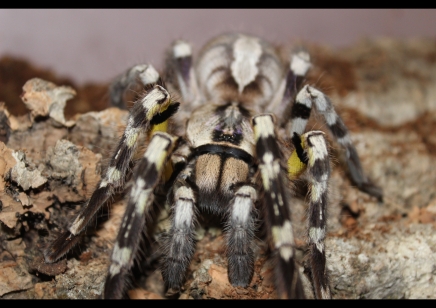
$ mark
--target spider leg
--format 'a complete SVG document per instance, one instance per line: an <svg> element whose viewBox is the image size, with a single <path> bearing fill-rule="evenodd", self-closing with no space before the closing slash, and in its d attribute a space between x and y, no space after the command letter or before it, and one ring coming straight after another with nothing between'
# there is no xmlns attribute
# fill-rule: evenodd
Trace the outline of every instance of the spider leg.
<svg viewBox="0 0 436 308"><path fill-rule="evenodd" d="M308 214L309 264L310 263L309 273L312 283L315 298L320 298L329 299L331 296L326 268L325 245L324 247L327 220L326 216L328 200L328 185L330 174L330 169L329 158L326 141L324 137L324 133L320 131L311 131L300 136L295 133L292 139L295 146L295 152L300 160L302 169L301 167L300 174L305 168L307 171L310 190L310 198Z"/></svg>
<svg viewBox="0 0 436 308"><path fill-rule="evenodd" d="M266 112L271 112L277 115L281 115L279 118L279 125L282 126L288 122L289 116L293 107L296 94L300 90L306 75L311 66L309 53L303 49L296 49L291 53L289 69L288 69L286 77L283 81L277 93L279 96L278 101L275 97L270 105L267 106Z"/></svg>
<svg viewBox="0 0 436 308"><path fill-rule="evenodd" d="M116 78L111 84L109 88L110 104L112 106L118 107L122 109L127 109L125 96L128 90L132 90L136 87L141 89L151 84L157 83L159 79L159 73L155 70L153 66L146 64L140 64L132 67Z"/></svg>
<svg viewBox="0 0 436 308"><path fill-rule="evenodd" d="M249 285L253 276L254 270L254 254L252 246L254 237L255 227L254 213L255 203L258 199L258 195L254 187L247 185L243 185L236 190L235 195L230 204L226 227L228 270L229 280L233 286L240 286L245 287Z"/></svg>
<svg viewBox="0 0 436 308"><path fill-rule="evenodd" d="M100 208L116 191L124 185L124 181L137 146L137 140L141 132L149 132L153 126L164 122L173 114L178 110L179 103L172 101L167 91L162 86L155 84L153 88L146 93L144 97L137 101L131 110L127 126L120 141L113 154L106 172L98 184L90 199L69 227L67 231L63 232L45 251L45 261L48 263L53 263L69 251L80 239L80 235Z"/></svg>
<svg viewBox="0 0 436 308"><path fill-rule="evenodd" d="M192 174L193 170L193 165L191 164L181 171L174 183L174 188L171 227L164 249L165 251L162 263L162 274L167 290L167 296L171 296L178 293L184 281L185 275L195 250L195 235L196 209L195 205L197 201L194 191L188 181Z"/></svg>
<svg viewBox="0 0 436 308"><path fill-rule="evenodd" d="M303 298L305 297L301 280L294 258L295 254L295 245L289 205L290 201L286 189L288 177L281 165L282 155L275 137L274 126L274 122L271 115L260 115L253 118L253 122L256 145L256 154L259 160L259 167L265 194L264 200L266 208L266 213L270 226L270 237L272 240L273 247L277 254L277 266L275 266L275 275L277 283L277 290L279 298Z"/></svg>
<svg viewBox="0 0 436 308"><path fill-rule="evenodd" d="M291 58L290 69L293 73L294 74L296 79L295 84L295 89L300 90L303 83L306 75L311 66L310 57L309 53L305 50L301 48L301 49L296 50L292 53Z"/></svg>
<svg viewBox="0 0 436 308"><path fill-rule="evenodd" d="M193 67L192 47L188 42L181 40L177 40L172 45L168 52L166 62L166 68L165 77L171 84L176 86L181 94L184 102L190 102L189 107L192 109L198 106L200 96L195 71Z"/></svg>
<svg viewBox="0 0 436 308"><path fill-rule="evenodd" d="M104 298L121 298L124 293L126 276L133 264L133 261L139 246L142 232L146 224L150 219L150 210L152 206L154 198L153 192L160 179L167 159L171 153L177 138L161 132L154 134L146 151L143 157L137 166L133 175L134 184L131 190L129 200L114 247L111 258L111 263L105 285L104 294Z"/></svg>
<svg viewBox="0 0 436 308"><path fill-rule="evenodd" d="M343 121L335 111L333 105L328 97L320 91L310 86L306 85L302 89L297 95L296 100L292 109L292 124L289 136L293 136L295 132L300 135L304 132L311 112L312 104L314 104L318 112L323 116L328 127L333 136L345 151L345 158L352 182L361 190L375 197L381 201L383 197L382 189L373 184L364 173L361 164L359 157L350 137L347 129Z"/></svg>

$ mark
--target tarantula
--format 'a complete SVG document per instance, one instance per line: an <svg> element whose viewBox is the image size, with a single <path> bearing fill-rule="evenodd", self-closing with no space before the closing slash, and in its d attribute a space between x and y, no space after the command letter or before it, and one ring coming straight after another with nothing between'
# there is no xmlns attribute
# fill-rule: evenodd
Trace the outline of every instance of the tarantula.
<svg viewBox="0 0 436 308"><path fill-rule="evenodd" d="M55 262L72 248L97 212L108 199L123 188L129 173L133 182L128 203L113 250L104 290L103 298L121 298L125 292L126 278L131 271L141 240L142 231L154 222L152 212L166 204L171 210L171 228L167 235L162 262L162 275L168 292L177 292L181 287L195 249L194 231L198 215L206 212L217 216L224 222L227 245L228 274L231 285L246 287L252 279L254 268L253 242L258 218L266 227L271 249L276 260L275 277L278 296L282 298L303 298L305 295L295 260L295 247L291 215L291 182L298 178L306 178L309 192L308 217L308 274L315 298L331 298L325 255L326 217L330 163L327 141L322 131L304 132L313 106L323 118L327 127L344 152L351 180L361 190L380 199L383 192L364 175L358 155L341 118L337 115L329 98L319 90L303 83L306 74L311 65L309 55L303 48L292 52L288 60L282 60L276 49L266 41L251 35L232 33L216 37L205 45L194 64L191 45L184 41L175 41L168 51L164 83L159 74L151 65L136 65L117 78L110 88L112 105L125 106L125 96L134 85L141 85L145 90L131 108L126 128L113 154L106 171L89 200L65 232L55 240L45 252L45 262ZM149 138L144 155L134 166L133 175L129 171L142 133ZM179 93L182 103L176 102L169 93Z"/></svg>

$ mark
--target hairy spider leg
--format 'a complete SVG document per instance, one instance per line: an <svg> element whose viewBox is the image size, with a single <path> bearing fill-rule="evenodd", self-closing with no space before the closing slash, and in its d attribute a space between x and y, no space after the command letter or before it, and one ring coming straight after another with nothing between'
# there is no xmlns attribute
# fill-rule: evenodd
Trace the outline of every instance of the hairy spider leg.
<svg viewBox="0 0 436 308"><path fill-rule="evenodd" d="M167 296L171 296L179 292L185 278L186 271L190 263L195 250L195 229L197 213L196 205L197 201L196 195L189 180L192 175L194 167L194 162L190 162L177 176L174 182L170 199L172 204L171 226L164 249L162 264L162 274L167 292Z"/></svg>
<svg viewBox="0 0 436 308"><path fill-rule="evenodd" d="M133 174L133 180L134 184L130 192L129 200L113 250L111 257L111 263L105 285L104 294L104 298L122 298L124 294L126 278L131 268L139 246L142 233L147 223L151 217L150 213L154 198L154 190L161 178L166 162L176 143L178 137L173 137L167 133L157 132L153 136L142 158L138 164Z"/></svg>
<svg viewBox="0 0 436 308"><path fill-rule="evenodd" d="M329 299L331 296L326 266L325 243L327 220L328 192L328 185L330 177L330 160L326 141L323 132L319 131L310 131L300 136L295 132L292 140L296 150L292 153L293 158L288 160L289 173L293 176L298 176L305 170L307 174L308 182L310 192L308 214L308 228L309 254L309 277L312 283L313 291L315 298Z"/></svg>
<svg viewBox="0 0 436 308"><path fill-rule="evenodd" d="M178 87L178 91L181 95L184 102L190 102L188 107L192 110L200 104L200 95L195 72L193 65L192 47L189 43L183 40L176 40L169 49L167 53L166 64L165 78L169 83Z"/></svg>
<svg viewBox="0 0 436 308"><path fill-rule="evenodd" d="M313 103L318 113L322 115L330 131L345 152L345 159L350 173L351 181L361 190L375 197L381 201L383 197L383 191L370 181L363 171L359 157L350 137L347 129L343 121L334 109L333 105L329 97L313 87L305 85L297 95L296 100L292 108L291 120L292 124L290 131L290 137L296 133L300 135L304 133L311 111Z"/></svg>
<svg viewBox="0 0 436 308"><path fill-rule="evenodd" d="M138 64L140 65L135 65L127 70L122 74L115 78L109 87L109 91L110 105L123 109L127 109L126 100L126 95L130 91L141 90L148 85L157 83L160 77L159 74L152 65L148 64Z"/></svg>
<svg viewBox="0 0 436 308"><path fill-rule="evenodd" d="M290 58L290 64L286 76L283 80L278 92L280 99L275 99L266 107L266 112L271 112L279 116L279 125L282 126L289 122L288 116L291 112L291 107L293 109L295 97L298 91L300 91L306 75L311 66L310 57L309 53L302 48L298 48L291 53Z"/></svg>
<svg viewBox="0 0 436 308"><path fill-rule="evenodd" d="M137 141L141 133L150 131L153 125L159 124L166 121L170 116L176 112L179 106L179 102L173 102L168 93L161 85L156 84L137 102L131 110L126 128L120 141L113 154L105 174L98 184L96 189L89 200L66 231L61 234L44 252L46 263L53 263L69 251L73 246L77 244L80 235L84 230L104 203L115 194L116 190L123 187L126 175L137 147Z"/></svg>
<svg viewBox="0 0 436 308"><path fill-rule="evenodd" d="M234 198L231 200L229 210L227 214L225 229L226 233L227 248L228 270L229 280L233 286L240 286L245 287L249 285L252 279L254 272L254 259L253 243L256 229L255 218L255 205L258 200L258 194L255 188L249 184L244 184L235 190Z"/></svg>
<svg viewBox="0 0 436 308"><path fill-rule="evenodd" d="M275 275L277 282L277 293L280 298L304 298L305 296L301 280L295 260L295 246L293 229L291 221L290 204L290 197L286 190L289 183L288 182L287 169L281 166L282 154L276 140L274 129L274 121L272 115L267 114L254 117L253 122L256 145L256 152L259 162L259 167L265 194L265 198L266 216L270 225L269 231L276 257Z"/></svg>

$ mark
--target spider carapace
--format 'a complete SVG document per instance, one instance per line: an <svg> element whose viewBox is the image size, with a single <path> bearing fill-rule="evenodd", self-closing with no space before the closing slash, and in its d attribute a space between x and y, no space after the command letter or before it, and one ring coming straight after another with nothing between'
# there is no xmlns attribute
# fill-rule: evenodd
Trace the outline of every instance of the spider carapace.
<svg viewBox="0 0 436 308"><path fill-rule="evenodd" d="M326 262L325 248L330 160L325 133L320 131L305 131L312 107L321 115L328 130L343 150L351 181L360 189L380 199L383 193L364 174L357 154L344 123L335 111L330 99L319 90L303 83L305 76L311 65L309 54L303 49L297 49L283 60L272 45L257 37L244 34L232 33L218 36L206 44L194 60L191 47L186 41L176 41L167 52L166 68L162 78L151 65L136 65L117 78L109 88L113 106L125 106L125 94L139 85L145 90L132 106L125 130L100 181L90 199L66 231L54 241L45 253L45 262L55 262L73 247L96 213L107 200L123 187L142 133L149 139L145 152L133 169L132 182L128 203L114 247L103 294L103 298L120 298L125 294L126 278L130 273L139 247L143 230L153 223L152 213L159 202L166 203L171 212L171 226L163 246L162 273L167 290L173 294L181 288L195 248L195 227L198 216L205 212L217 215L223 220L226 239L229 281L232 285L246 287L253 277L255 256L253 248L258 220L264 222L275 261L275 279L278 296L282 298L301 298L305 296L295 257L295 244L291 217L292 203L291 197L292 181L298 178L305 179L309 190L307 219L308 275L315 298L331 298ZM182 103L176 102L169 93L177 93ZM157 198L157 194L164 194L165 198Z"/></svg>

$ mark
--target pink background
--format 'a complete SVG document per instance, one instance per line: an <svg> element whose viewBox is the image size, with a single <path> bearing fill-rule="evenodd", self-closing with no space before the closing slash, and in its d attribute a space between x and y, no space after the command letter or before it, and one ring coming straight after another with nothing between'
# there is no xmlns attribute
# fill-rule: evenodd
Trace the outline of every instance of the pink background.
<svg viewBox="0 0 436 308"><path fill-rule="evenodd" d="M196 50L211 37L220 33L230 31L241 31L260 35L275 43L286 42L298 39L329 45L333 47L344 47L366 37L373 38L383 36L401 38L424 37L436 39L436 10L430 9L134 9L0 9L0 57L7 54L26 58L38 66L51 69L61 76L73 78L76 82L106 82L129 66L142 62L149 62L159 69L162 65L163 59L162 53L173 39L183 38L192 42Z"/></svg>

